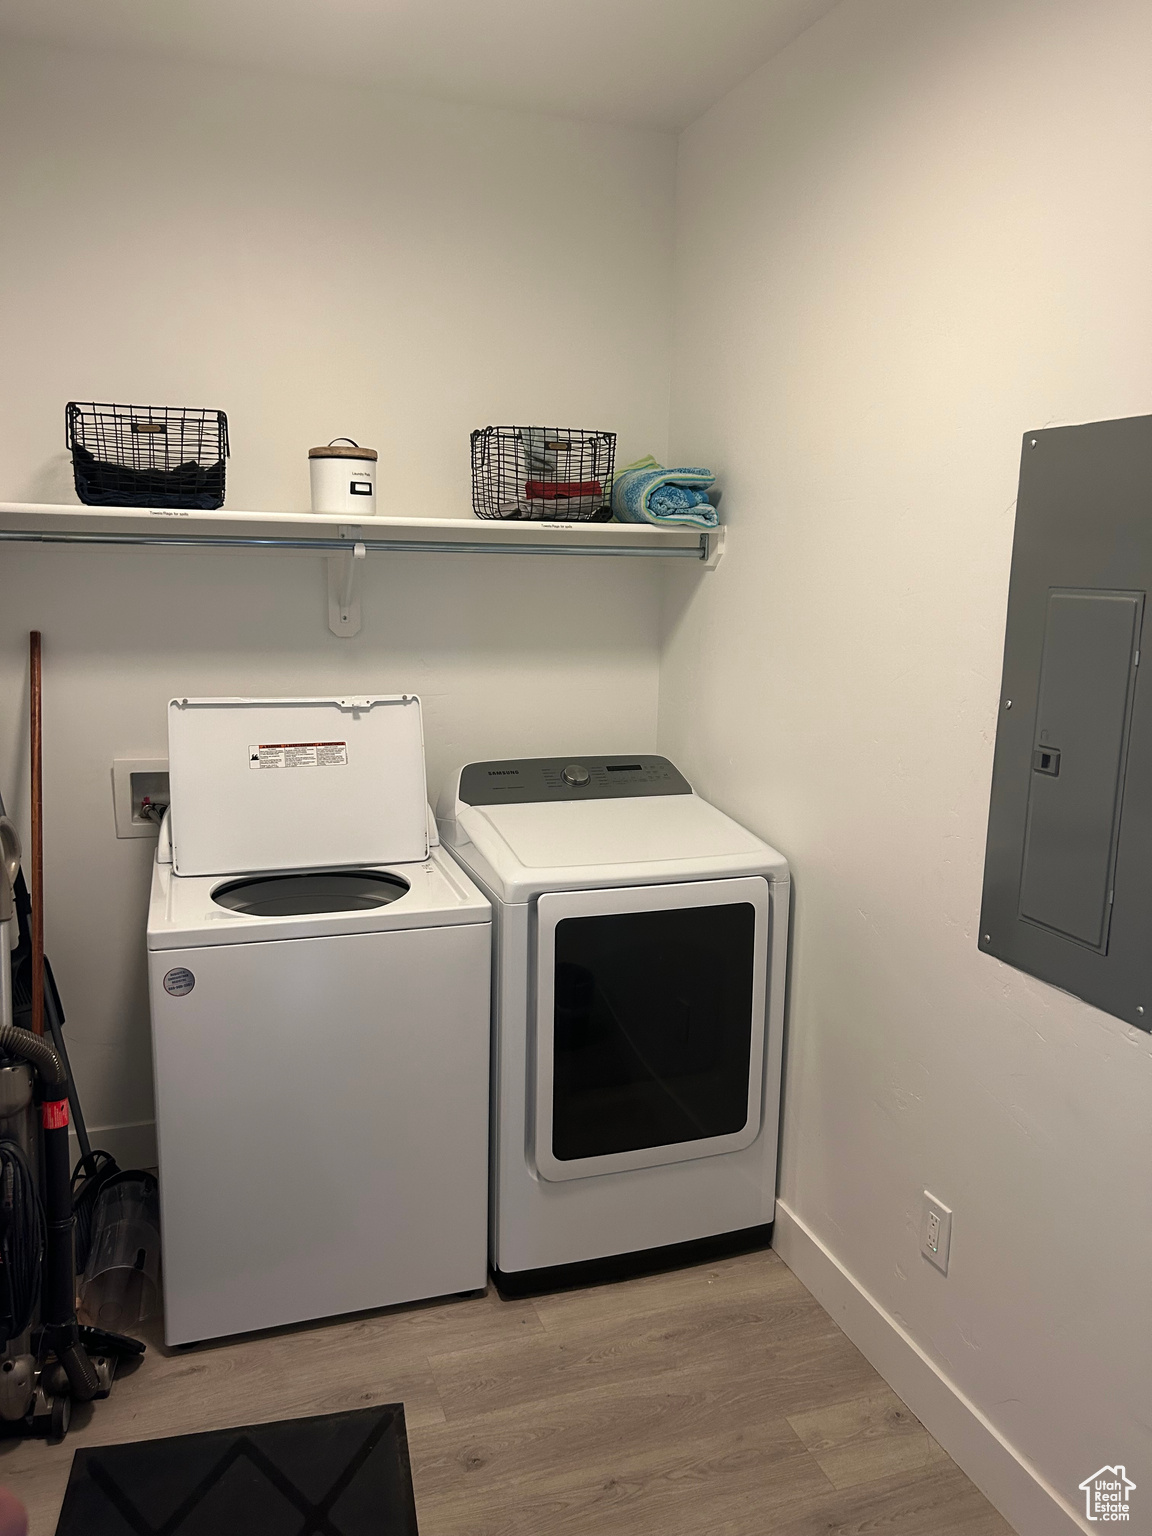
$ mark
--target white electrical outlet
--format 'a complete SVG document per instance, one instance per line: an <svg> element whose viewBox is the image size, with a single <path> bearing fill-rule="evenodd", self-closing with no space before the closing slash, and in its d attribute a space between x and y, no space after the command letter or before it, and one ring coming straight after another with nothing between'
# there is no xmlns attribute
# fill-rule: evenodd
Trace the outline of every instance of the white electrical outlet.
<svg viewBox="0 0 1152 1536"><path fill-rule="evenodd" d="M952 1218L952 1211L925 1189L923 1215L921 1229L921 1253L945 1275L948 1271Z"/></svg>

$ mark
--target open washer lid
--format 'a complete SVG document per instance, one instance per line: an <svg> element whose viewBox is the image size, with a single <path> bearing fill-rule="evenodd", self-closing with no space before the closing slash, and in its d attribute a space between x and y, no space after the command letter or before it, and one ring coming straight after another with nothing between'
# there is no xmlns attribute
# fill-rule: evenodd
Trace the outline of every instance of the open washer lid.
<svg viewBox="0 0 1152 1536"><path fill-rule="evenodd" d="M178 875L254 874L259 872L406 863L426 859L428 850L425 768L420 701L415 695L332 698L241 699L172 699L168 708L169 760L173 868Z"/></svg>

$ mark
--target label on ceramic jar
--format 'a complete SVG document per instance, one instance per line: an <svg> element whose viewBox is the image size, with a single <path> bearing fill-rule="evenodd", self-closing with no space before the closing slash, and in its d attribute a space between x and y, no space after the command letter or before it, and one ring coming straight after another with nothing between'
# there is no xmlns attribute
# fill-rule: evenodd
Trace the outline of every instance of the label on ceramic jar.
<svg viewBox="0 0 1152 1536"><path fill-rule="evenodd" d="M272 744L249 744L248 759L250 770L315 767L346 766L348 761L347 742L333 742Z"/></svg>

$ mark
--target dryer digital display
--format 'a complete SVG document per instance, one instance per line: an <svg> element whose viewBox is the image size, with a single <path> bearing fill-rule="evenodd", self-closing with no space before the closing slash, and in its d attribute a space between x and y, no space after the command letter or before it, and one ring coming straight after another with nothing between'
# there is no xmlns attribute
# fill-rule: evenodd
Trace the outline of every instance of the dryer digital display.
<svg viewBox="0 0 1152 1536"><path fill-rule="evenodd" d="M468 764L460 774L460 800L469 805L478 806L535 803L588 799L630 798L691 794L690 784L668 759L651 754L616 758L589 756L492 761Z"/></svg>

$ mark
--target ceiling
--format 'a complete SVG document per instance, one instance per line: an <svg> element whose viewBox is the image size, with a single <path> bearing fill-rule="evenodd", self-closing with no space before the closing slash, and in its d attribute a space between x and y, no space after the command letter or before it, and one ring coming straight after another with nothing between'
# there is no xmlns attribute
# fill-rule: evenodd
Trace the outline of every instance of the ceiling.
<svg viewBox="0 0 1152 1536"><path fill-rule="evenodd" d="M363 81L443 99L545 111L568 116L670 129L682 128L839 2L835 0L0 0L0 35L138 57L210 61L286 73Z"/></svg>

